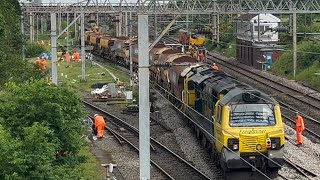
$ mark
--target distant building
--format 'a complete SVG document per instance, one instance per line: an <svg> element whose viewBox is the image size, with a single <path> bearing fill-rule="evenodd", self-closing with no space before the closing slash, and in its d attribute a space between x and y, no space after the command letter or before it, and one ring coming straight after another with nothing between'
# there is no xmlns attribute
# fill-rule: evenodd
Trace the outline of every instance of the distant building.
<svg viewBox="0 0 320 180"><path fill-rule="evenodd" d="M236 45L237 43L236 54L237 60L242 63L256 68L262 70L269 70L272 64L279 58L282 53L282 46L277 45L279 38L278 32L274 32L273 29L279 26L282 20L271 14L265 14L253 15L247 14L239 17L233 22L235 22L234 27L235 27L234 32L236 36Z"/></svg>
<svg viewBox="0 0 320 180"><path fill-rule="evenodd" d="M271 14L267 14L253 15L247 14L239 17L240 18L235 19L235 31L237 38L254 42L277 42L279 39L278 32L273 32L272 29L278 27L281 21L279 18ZM258 34L260 28L260 38ZM259 18L260 23L259 25L258 20Z"/></svg>

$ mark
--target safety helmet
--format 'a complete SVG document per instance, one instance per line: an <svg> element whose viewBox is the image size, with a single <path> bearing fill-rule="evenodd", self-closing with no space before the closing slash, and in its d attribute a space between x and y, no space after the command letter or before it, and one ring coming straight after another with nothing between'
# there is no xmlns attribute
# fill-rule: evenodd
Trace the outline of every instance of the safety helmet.
<svg viewBox="0 0 320 180"><path fill-rule="evenodd" d="M213 66L217 65L215 64L217 63L213 63Z"/></svg>
<svg viewBox="0 0 320 180"><path fill-rule="evenodd" d="M98 116L98 114L95 114L94 117Z"/></svg>

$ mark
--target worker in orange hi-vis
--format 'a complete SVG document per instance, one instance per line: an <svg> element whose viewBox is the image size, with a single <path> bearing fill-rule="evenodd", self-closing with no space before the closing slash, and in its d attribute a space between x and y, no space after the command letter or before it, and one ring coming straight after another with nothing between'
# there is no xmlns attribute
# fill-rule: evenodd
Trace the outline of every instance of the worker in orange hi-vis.
<svg viewBox="0 0 320 180"><path fill-rule="evenodd" d="M219 70L219 67L215 64L217 63L213 63L212 68L212 69L217 70Z"/></svg>
<svg viewBox="0 0 320 180"><path fill-rule="evenodd" d="M201 50L198 55L199 55L199 58L200 62L203 62L204 56L204 54Z"/></svg>
<svg viewBox="0 0 320 180"><path fill-rule="evenodd" d="M43 58L42 57L39 61L39 63L41 70L46 70L46 60Z"/></svg>
<svg viewBox="0 0 320 180"><path fill-rule="evenodd" d="M300 116L298 112L296 112L296 127L297 141L297 145L300 146L303 144L303 137L302 133L305 129L304 119Z"/></svg>
<svg viewBox="0 0 320 180"><path fill-rule="evenodd" d="M94 123L97 130L97 137L99 138L103 138L104 134L104 129L106 125L106 123L103 117L104 116L101 116L97 114L95 114L94 117Z"/></svg>
<svg viewBox="0 0 320 180"><path fill-rule="evenodd" d="M64 56L67 63L68 61L68 64L71 60L71 54L70 56L69 52L66 52Z"/></svg>
<svg viewBox="0 0 320 180"><path fill-rule="evenodd" d="M74 50L73 57L76 62L79 62L80 56L79 52L76 50L75 52Z"/></svg>

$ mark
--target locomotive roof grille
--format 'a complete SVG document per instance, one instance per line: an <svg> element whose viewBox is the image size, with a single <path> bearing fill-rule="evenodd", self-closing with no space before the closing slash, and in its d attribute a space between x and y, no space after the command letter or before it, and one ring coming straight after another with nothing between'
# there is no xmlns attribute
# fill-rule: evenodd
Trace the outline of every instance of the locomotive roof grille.
<svg viewBox="0 0 320 180"><path fill-rule="evenodd" d="M251 87L243 87L245 88L240 87L236 87L229 92L221 99L221 103L225 104L238 103L263 103L276 104L277 102L273 98L262 92L252 89L249 88Z"/></svg>

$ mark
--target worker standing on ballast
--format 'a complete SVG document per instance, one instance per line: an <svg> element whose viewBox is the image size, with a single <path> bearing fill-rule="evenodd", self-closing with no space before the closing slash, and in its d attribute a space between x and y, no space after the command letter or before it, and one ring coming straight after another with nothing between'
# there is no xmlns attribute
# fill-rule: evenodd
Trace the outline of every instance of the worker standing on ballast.
<svg viewBox="0 0 320 180"><path fill-rule="evenodd" d="M301 146L303 143L303 137L302 133L305 129L304 119L299 115L299 112L296 112L296 126L297 142L297 146Z"/></svg>
<svg viewBox="0 0 320 180"><path fill-rule="evenodd" d="M106 123L103 117L104 116L101 116L97 114L95 114L94 117L94 121L95 127L97 131L97 137L99 138L103 138L104 136L104 130Z"/></svg>

